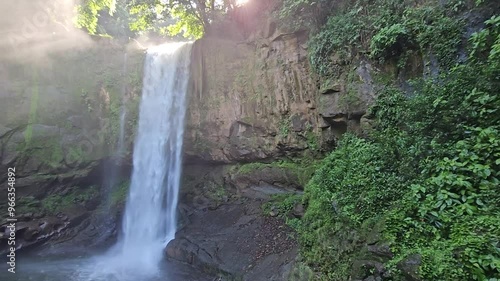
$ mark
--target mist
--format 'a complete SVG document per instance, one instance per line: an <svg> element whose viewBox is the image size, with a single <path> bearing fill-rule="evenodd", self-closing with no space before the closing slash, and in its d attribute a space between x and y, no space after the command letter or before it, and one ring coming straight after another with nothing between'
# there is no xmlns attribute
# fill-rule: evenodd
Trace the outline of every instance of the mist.
<svg viewBox="0 0 500 281"><path fill-rule="evenodd" d="M2 13L0 20L0 62L14 61L23 63L28 62L40 62L48 58L50 54L58 53L70 49L84 48L89 47L92 43L90 36L83 31L78 29L73 25L72 20L75 15L75 10L76 0L0 0L0 9Z"/></svg>

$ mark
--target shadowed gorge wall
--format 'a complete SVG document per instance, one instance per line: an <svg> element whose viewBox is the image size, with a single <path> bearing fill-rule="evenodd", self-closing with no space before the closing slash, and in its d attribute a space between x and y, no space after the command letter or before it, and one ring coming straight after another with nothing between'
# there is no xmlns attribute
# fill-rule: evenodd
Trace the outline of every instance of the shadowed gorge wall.
<svg viewBox="0 0 500 281"><path fill-rule="evenodd" d="M353 65L339 65L339 75L334 79L323 81L312 72L307 55L307 46L308 34L302 31L288 33L277 28L278 24L271 15L274 5L257 1L234 15L230 15L228 20L213 27L203 39L196 41L193 51L192 74L193 88L190 98L185 152L189 159L200 159L208 161L225 162L253 161L283 156L296 156L302 151L309 149L314 151L331 148L336 137L348 130L358 131L361 117L365 112L368 104L373 101L374 93L371 76L372 66L365 62L359 62L360 68L353 71ZM346 106L346 98L349 94L357 100L358 104ZM348 78L349 71L354 73ZM348 93L354 86L355 90Z"/></svg>
<svg viewBox="0 0 500 281"><path fill-rule="evenodd" d="M137 120L137 110L142 81L143 63L143 51L133 48L127 48L107 40L98 40L93 45L80 49L48 52L40 59L27 58L13 62L4 62L0 70L0 169L6 172L8 167L16 167L16 195L18 199L17 215L27 222L18 226L18 240L25 239L24 247L36 242L41 237L50 237L57 233L52 231L61 226L65 227L75 218L79 218L77 226L83 216L95 209L98 203L106 201L105 190L95 187L104 185L103 179L111 177L120 125L120 113L122 104L126 107L125 142L126 151L120 157L129 159ZM7 195L7 173L1 173L0 178L0 191ZM6 208L7 200L1 200L1 209ZM2 239L0 252L7 245ZM49 224L43 231L39 226ZM3 212L2 218L8 214Z"/></svg>
<svg viewBox="0 0 500 281"><path fill-rule="evenodd" d="M112 154L118 136L120 107L124 101L130 109L128 129L128 144L132 140L136 111L142 76L142 51L133 51L125 58L125 48L106 42L102 42L93 47L61 54L56 52L44 60L4 64L1 73L1 94L0 99L2 159L2 166L16 166L19 171L19 177L24 178L40 173L46 174L59 173L69 170L74 172L76 168L87 165Z"/></svg>

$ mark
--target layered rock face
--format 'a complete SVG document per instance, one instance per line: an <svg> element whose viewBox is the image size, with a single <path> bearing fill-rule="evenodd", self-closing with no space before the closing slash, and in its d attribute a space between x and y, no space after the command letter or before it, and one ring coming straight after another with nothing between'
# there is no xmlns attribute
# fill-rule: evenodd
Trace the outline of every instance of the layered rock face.
<svg viewBox="0 0 500 281"><path fill-rule="evenodd" d="M336 78L322 82L311 69L307 55L308 34L302 31L288 33L280 29L271 15L276 4L262 1L255 1L231 14L228 20L213 27L204 38L196 42L193 50L192 85L187 123L186 154L192 159L227 163L255 161L283 156L294 156L299 152L308 149L329 149L334 143L335 138L348 130L359 130L361 117L375 97L371 75L372 66L363 61L356 63L357 68L339 61Z"/></svg>
<svg viewBox="0 0 500 281"><path fill-rule="evenodd" d="M352 63L338 62L336 76L324 82L312 71L307 54L308 33L302 31L289 33L280 29L271 15L275 5L274 1L256 1L232 12L228 19L212 27L204 38L196 42L193 48L191 73L192 77L184 147L186 159L185 175L201 180L194 182L184 181L182 199L187 215L186 223L201 221L214 227L202 235L198 224L190 224L180 233L170 256L185 262L184 252L189 254L204 249L211 253L212 246L201 242L218 234L218 219L228 210L236 214L225 228L219 246L229 253L238 248L241 241L224 238L241 234L249 240L248 246L232 258L216 261L215 254L208 259L198 256L200 263L232 275L251 277L262 271L260 278L281 280L290 266L296 253L296 243L287 237L289 230L276 218L264 218L260 206L272 194L298 191L304 184L299 167L265 165L244 170L224 165L213 167L215 163L222 164L276 160L283 157L297 157L308 151L319 152L333 149L336 138L348 130L360 133L367 106L375 99L371 65L361 60ZM48 243L55 250L70 250L75 245L98 245L114 235L121 207L113 204L123 202L127 191L127 185L115 196L103 180L110 177L118 138L122 105L126 108L125 145L128 149L121 164L129 165L142 80L143 54L141 50L124 48L106 40L81 48L57 51L36 60L8 61L0 70L0 169L6 171L8 167L16 167L19 224L17 236L23 247ZM8 229L0 225L0 252L5 250ZM291 244L289 248L273 251L258 247L272 247L281 240ZM0 192L6 195L7 183L6 173L0 173ZM269 231L260 236L259 230L266 227ZM274 258L278 253L283 255L283 260ZM122 178L128 178L127 167Z"/></svg>
<svg viewBox="0 0 500 281"><path fill-rule="evenodd" d="M5 61L0 69L0 171L0 192L7 195L7 170L10 166L16 170L15 182L17 202L16 213L23 221L18 227L20 245L26 246L57 235L69 226L77 225L96 208L102 198L98 187L109 174L114 161L110 160L115 150L119 132L121 106L127 108L125 147L129 147L133 139L134 124L137 118L136 108L140 94L143 63L143 52L139 50L129 50L105 39L81 48L48 52L43 56L18 58L14 61ZM6 200L0 200L0 208L7 211ZM122 156L126 158L130 152L129 148ZM5 234L6 229L0 227L0 234ZM5 241L0 240L2 249ZM2 220L7 212L2 212Z"/></svg>

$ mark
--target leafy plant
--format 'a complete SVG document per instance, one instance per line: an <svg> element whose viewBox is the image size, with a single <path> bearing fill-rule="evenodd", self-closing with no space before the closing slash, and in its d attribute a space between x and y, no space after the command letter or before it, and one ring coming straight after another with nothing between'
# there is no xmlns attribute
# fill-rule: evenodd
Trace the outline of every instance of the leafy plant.
<svg viewBox="0 0 500 281"><path fill-rule="evenodd" d="M108 10L109 15L113 15L116 9L116 0L85 0L82 4L77 6L77 16L75 19L75 24L78 28L82 28L86 29L88 33L93 35L96 34L98 25L98 16L101 11Z"/></svg>
<svg viewBox="0 0 500 281"><path fill-rule="evenodd" d="M403 24L398 23L396 24L382 28L379 32L374 35L371 41L370 49L372 57L382 57L384 58L394 56L400 56L405 49L406 49L405 45L411 43L409 32Z"/></svg>
<svg viewBox="0 0 500 281"><path fill-rule="evenodd" d="M470 59L462 65L449 66L449 72L430 78L412 81L413 93L403 93L400 89L389 86L382 90L376 104L371 110L376 117L376 127L367 140L345 134L337 149L324 159L321 166L306 186L304 201L307 207L304 217L297 225L304 261L321 275L321 280L344 280L352 275L352 262L361 251L356 240L371 220L382 226L383 240L391 243L391 250L394 256L386 261L386 266L396 280L403 277L397 266L414 255L420 256L419 277L423 280L497 280L500 276L500 196L498 192L500 177L500 97L497 93L500 84L499 65L491 60L492 49L496 48L497 20L493 16L482 30L472 36ZM380 46L391 45L394 41L383 39ZM396 27L393 36L402 33ZM454 48L455 41L450 40L448 44Z"/></svg>
<svg viewBox="0 0 500 281"><path fill-rule="evenodd" d="M335 7L335 1L321 0L284 0L278 12L278 17L283 27L293 30L297 30L303 28L307 28L312 30L316 29L325 23L329 12Z"/></svg>
<svg viewBox="0 0 500 281"><path fill-rule="evenodd" d="M403 67L410 55L435 56L441 67L449 68L455 65L463 27L463 23L460 19L449 12L447 7L434 3L427 3L421 7L410 1L401 1L387 0L369 1L359 0L350 5L346 5L341 9L335 10L318 32L314 33L309 42L311 64L317 73L324 76L330 76L335 75L335 64L340 64L354 57L366 54L373 58L382 61L392 60L397 61L399 66ZM463 5L456 5L457 9Z"/></svg>
<svg viewBox="0 0 500 281"><path fill-rule="evenodd" d="M262 207L264 213L269 215L272 212L276 212L280 217L285 218L289 218L292 211L294 207L297 203L301 202L302 197L300 194L290 193L285 193L281 194L276 194L272 195L271 200L263 204Z"/></svg>

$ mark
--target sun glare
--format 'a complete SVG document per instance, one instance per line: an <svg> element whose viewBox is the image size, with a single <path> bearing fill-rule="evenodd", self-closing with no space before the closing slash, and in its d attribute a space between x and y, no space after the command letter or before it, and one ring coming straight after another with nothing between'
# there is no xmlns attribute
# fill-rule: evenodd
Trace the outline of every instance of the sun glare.
<svg viewBox="0 0 500 281"><path fill-rule="evenodd" d="M148 48L148 52L155 52L159 53L172 54L178 49L182 46L188 43L192 43L190 42L173 42L171 43L165 43L160 45L154 46L152 46Z"/></svg>
<svg viewBox="0 0 500 281"><path fill-rule="evenodd" d="M249 0L236 0L236 4L237 6L241 6L247 3Z"/></svg>

